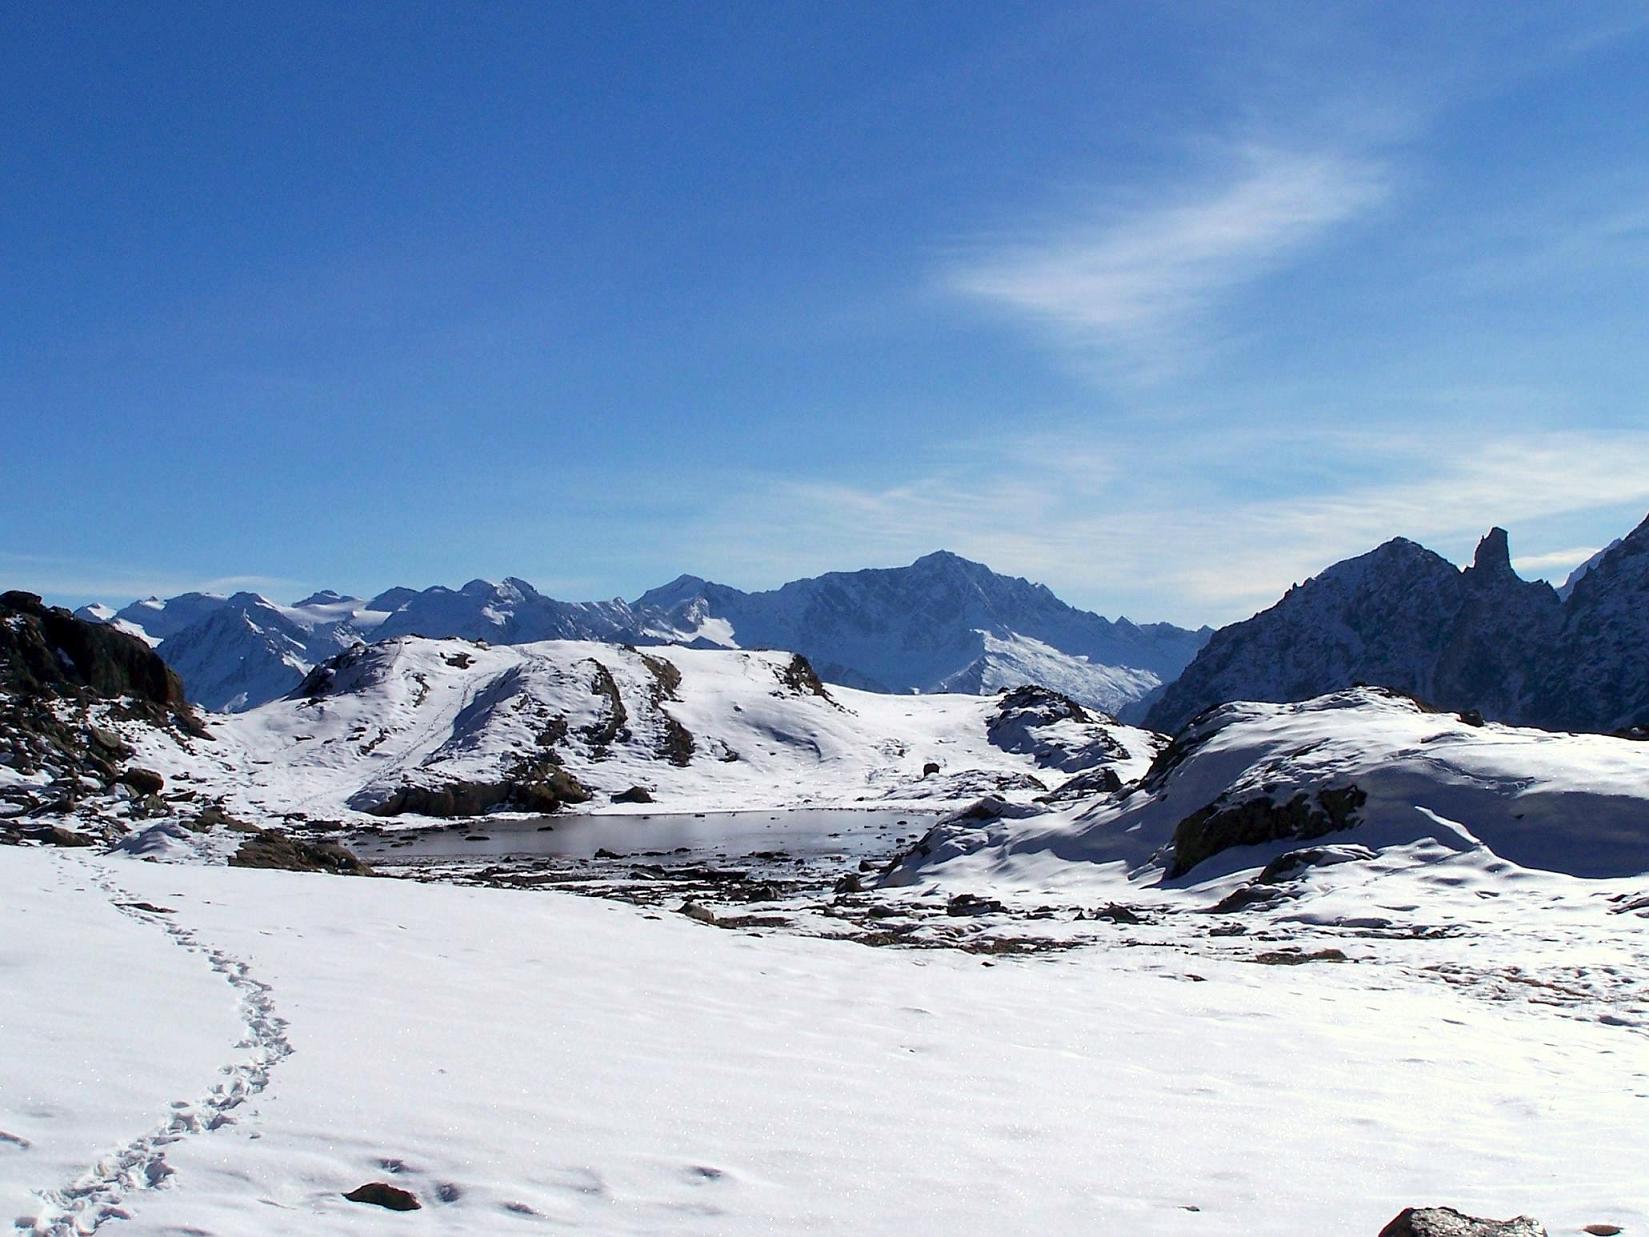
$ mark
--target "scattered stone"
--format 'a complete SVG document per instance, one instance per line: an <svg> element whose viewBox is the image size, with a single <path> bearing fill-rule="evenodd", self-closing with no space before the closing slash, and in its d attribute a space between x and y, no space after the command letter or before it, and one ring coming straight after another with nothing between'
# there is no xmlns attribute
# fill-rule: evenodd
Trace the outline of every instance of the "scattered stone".
<svg viewBox="0 0 1649 1237"><path fill-rule="evenodd" d="M158 794L163 788L165 783L162 775L152 770L134 766L126 769L119 776L118 781L142 795Z"/></svg>
<svg viewBox="0 0 1649 1237"><path fill-rule="evenodd" d="M644 787L636 785L625 790L615 793L610 796L612 803L634 803L649 804L655 802L651 793Z"/></svg>
<svg viewBox="0 0 1649 1237"><path fill-rule="evenodd" d="M395 1211L409 1211L421 1209L421 1205L411 1192L381 1182L371 1182L343 1195L346 1200L358 1203L373 1205Z"/></svg>
<svg viewBox="0 0 1649 1237"><path fill-rule="evenodd" d="M930 761L924 764L922 774L923 778L940 773L941 767L939 763Z"/></svg>
<svg viewBox="0 0 1649 1237"><path fill-rule="evenodd" d="M125 759L131 755L132 749L116 733L101 726L93 725L87 727L87 735L92 745L110 758L117 759Z"/></svg>
<svg viewBox="0 0 1649 1237"><path fill-rule="evenodd" d="M89 834L54 825L31 824L23 827L20 834L24 839L47 845L71 848L81 848L95 846L98 840Z"/></svg>
<svg viewBox="0 0 1649 1237"><path fill-rule="evenodd" d="M1379 1232L1378 1237L1547 1237L1546 1229L1535 1220L1526 1216L1500 1221L1469 1216L1450 1207L1428 1208L1410 1208L1403 1210Z"/></svg>
<svg viewBox="0 0 1649 1237"><path fill-rule="evenodd" d="M947 916L968 916L1003 912L1007 909L1000 901L968 893L963 893L950 898L947 904Z"/></svg>
<svg viewBox="0 0 1649 1237"><path fill-rule="evenodd" d="M258 827L230 815L219 805L206 805L199 809L191 826L200 832L218 827L222 827L241 832L258 832Z"/></svg>
<svg viewBox="0 0 1649 1237"><path fill-rule="evenodd" d="M1254 956L1250 961L1266 965L1297 965L1314 962L1348 962L1348 957L1338 948L1325 948L1309 953L1297 950L1288 950L1262 953Z"/></svg>
<svg viewBox="0 0 1649 1237"><path fill-rule="evenodd" d="M863 881L859 873L848 873L838 879L833 886L833 892L837 894L855 894L863 892Z"/></svg>
<svg viewBox="0 0 1649 1237"><path fill-rule="evenodd" d="M1621 1226L1609 1223L1592 1223L1584 1226L1581 1231L1596 1237L1616 1237L1624 1231Z"/></svg>
<svg viewBox="0 0 1649 1237"><path fill-rule="evenodd" d="M1121 904L1112 903L1091 912L1085 917L1092 920L1108 920L1117 924L1136 925L1144 922L1142 918L1131 909Z"/></svg>

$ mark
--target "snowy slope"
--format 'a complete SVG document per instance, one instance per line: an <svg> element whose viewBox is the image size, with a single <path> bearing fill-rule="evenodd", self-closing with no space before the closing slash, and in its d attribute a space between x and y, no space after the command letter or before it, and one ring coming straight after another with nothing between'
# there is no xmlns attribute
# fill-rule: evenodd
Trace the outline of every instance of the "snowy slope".
<svg viewBox="0 0 1649 1237"><path fill-rule="evenodd" d="M1285 853L1314 846L1364 848L1327 857L1349 861L1327 871L1356 875L1366 861L1404 872L1447 861L1480 874L1518 868L1593 879L1637 878L1649 873L1649 744L1599 735L1567 735L1495 725L1475 726L1391 692L1363 687L1295 704L1242 703L1222 706L1177 736L1139 787L1064 808L1021 807L996 815L943 822L900 864L896 884L936 879L1042 892L1058 887L1167 895L1263 867Z"/></svg>
<svg viewBox="0 0 1649 1237"><path fill-rule="evenodd" d="M1404 1205L1445 1200L1477 1215L1536 1214L1557 1234L1602 1219L1638 1232L1649 1216L1642 1161L1649 1041L1627 1029L1491 1002L1375 964L1288 969L1156 948L1104 948L1027 959L885 948L716 928L572 896L332 878L13 850L0 855L0 953L8 1000L0 1015L0 1206L28 1232L121 1214L104 1232L250 1234L507 1233L1114 1233L1208 1237L1373 1234ZM422 1210L402 1214L344 1201L342 1194L373 1180L409 1189ZM241 1104L213 1113L224 1070L251 1083ZM117 1147L153 1174L110 1171Z"/></svg>
<svg viewBox="0 0 1649 1237"><path fill-rule="evenodd" d="M1014 634L1000 636L988 631L979 631L981 655L966 668L936 681L929 690L989 694L1026 684L1041 685L1114 714L1161 686L1161 680L1150 670L1097 663L1084 656L1071 655L1031 637Z"/></svg>
<svg viewBox="0 0 1649 1237"><path fill-rule="evenodd" d="M146 762L208 793L226 795L233 808L263 818L295 811L334 817L384 806L402 786L428 788L508 779L521 765L551 759L588 789L605 811L609 796L641 785L664 810L832 804L954 802L991 791L1024 798L1056 787L1073 768L1063 754L1094 748L1080 767L1111 765L1124 780L1144 771L1160 742L1154 735L1096 718L1051 728L1038 750L1005 750L992 743L989 724L1002 707L999 698L972 696L897 697L832 687L822 696L794 677L791 654L669 648L637 650L594 642L553 641L516 647L408 637L357 648L311 678L304 694L210 721L216 743L184 753L164 734L131 736Z"/></svg>

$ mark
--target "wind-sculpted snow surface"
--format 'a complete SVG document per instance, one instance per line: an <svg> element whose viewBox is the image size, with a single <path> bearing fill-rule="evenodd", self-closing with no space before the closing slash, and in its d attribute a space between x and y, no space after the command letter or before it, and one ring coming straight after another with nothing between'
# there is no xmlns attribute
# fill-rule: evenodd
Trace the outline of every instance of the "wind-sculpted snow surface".
<svg viewBox="0 0 1649 1237"><path fill-rule="evenodd" d="M1033 890L1111 886L1165 890L1219 881L1317 841L1353 843L1409 865L1462 855L1472 862L1598 879L1635 877L1649 872L1649 744L1606 736L1561 734L1470 722L1391 692L1364 687L1294 704L1237 703L1211 710L1178 734L1139 786L1064 808L1026 808L1007 815L984 809L943 821L899 864L888 880L905 885L933 878Z"/></svg>
<svg viewBox="0 0 1649 1237"><path fill-rule="evenodd" d="M408 637L356 648L313 672L293 697L213 722L217 742L208 750L185 754L162 736L135 737L145 762L203 792L224 796L231 810L259 820L296 811L333 818L356 812L430 811L431 791L456 788L459 804L541 809L544 786L580 787L601 810L720 810L765 807L959 802L989 792L1024 798L1053 789L1073 771L1107 766L1125 781L1145 771L1159 738L1099 716L1054 719L1003 747L991 738L1000 698L972 696L893 696L818 685L792 654L654 647L640 650L593 642L553 641L510 647ZM609 801L639 786L658 808Z"/></svg>

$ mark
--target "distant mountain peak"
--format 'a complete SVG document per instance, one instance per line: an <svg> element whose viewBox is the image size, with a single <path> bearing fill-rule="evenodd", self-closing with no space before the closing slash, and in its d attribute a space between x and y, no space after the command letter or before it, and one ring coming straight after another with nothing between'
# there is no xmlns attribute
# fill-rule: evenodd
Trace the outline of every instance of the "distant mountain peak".
<svg viewBox="0 0 1649 1237"><path fill-rule="evenodd" d="M360 601L355 597L344 595L329 589L322 589L295 603L293 608L299 608L309 606L327 606L352 601Z"/></svg>
<svg viewBox="0 0 1649 1237"><path fill-rule="evenodd" d="M641 595L634 603L636 609L653 608L670 609L697 598L706 588L710 587L710 582L696 575L682 574L666 584L649 590Z"/></svg>

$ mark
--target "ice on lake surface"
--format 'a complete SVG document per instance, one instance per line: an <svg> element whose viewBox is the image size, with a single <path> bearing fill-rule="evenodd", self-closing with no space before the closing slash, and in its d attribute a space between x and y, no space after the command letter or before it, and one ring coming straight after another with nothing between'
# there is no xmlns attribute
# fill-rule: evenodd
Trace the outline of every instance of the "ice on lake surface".
<svg viewBox="0 0 1649 1237"><path fill-rule="evenodd" d="M631 855L686 852L700 858L781 851L796 858L885 856L903 839L921 835L933 823L934 815L890 810L796 809L792 810L683 814L615 815L573 814L521 819L475 819L409 832L398 832L356 840L351 846L364 858L481 858L506 855L590 859L600 850Z"/></svg>

